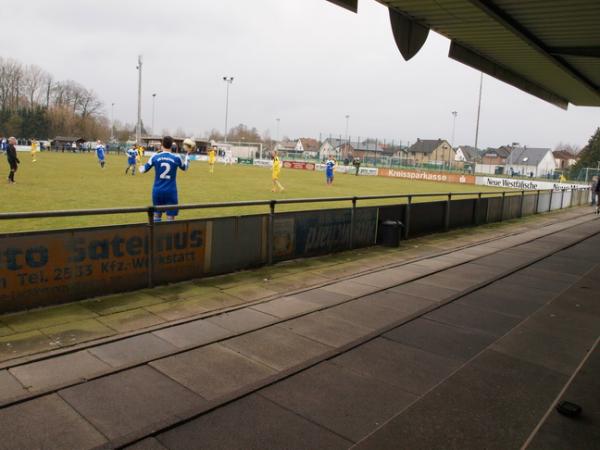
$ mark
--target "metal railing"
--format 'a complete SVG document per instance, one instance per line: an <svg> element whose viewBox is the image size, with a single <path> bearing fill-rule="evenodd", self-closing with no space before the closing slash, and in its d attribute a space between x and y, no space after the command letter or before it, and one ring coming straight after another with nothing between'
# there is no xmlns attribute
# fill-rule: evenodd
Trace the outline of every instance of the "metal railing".
<svg viewBox="0 0 600 450"><path fill-rule="evenodd" d="M159 212L164 212L175 209L182 210L200 210L216 208L225 208L259 206L269 206L267 243L267 264L273 264L273 247L274 225L277 205L283 205L337 202L351 202L350 237L350 248L354 248L355 218L359 201L406 199L403 221L403 237L408 239L411 222L411 210L415 199L428 198L443 198L446 203L444 214L444 230L448 230L450 226L451 201L459 197L474 197L476 201L472 221L473 225L479 225L478 216L479 209L482 198L496 198L500 196L502 200L500 221L503 220L506 197L521 197L519 218L522 214L525 195L537 195L534 214L538 213L539 200L542 193L550 193L549 207L548 211L552 211L552 197L557 192L561 192L560 210L565 207L564 202L565 190L557 191L552 190L537 190L470 192L450 192L411 194L399 194L339 197L307 198L226 202L140 207L75 210L65 210L30 212L0 213L0 221L7 220L87 216L121 214L146 214L150 242L154 244L154 230L158 222L154 222L154 213ZM149 245L148 286L153 287L154 257L154 245ZM586 188L569 190L570 192L581 191L590 191Z"/></svg>

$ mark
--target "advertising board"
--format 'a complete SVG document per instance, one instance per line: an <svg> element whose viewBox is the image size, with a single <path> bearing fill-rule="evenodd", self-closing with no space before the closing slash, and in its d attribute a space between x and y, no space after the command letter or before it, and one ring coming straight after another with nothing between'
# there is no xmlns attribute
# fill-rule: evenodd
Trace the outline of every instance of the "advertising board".
<svg viewBox="0 0 600 450"><path fill-rule="evenodd" d="M150 240L149 227L144 224L112 227L6 235L0 236L0 313L67 302L80 299L143 288L148 285L149 252ZM156 283L176 281L200 276L203 272L206 235L206 221L193 221L170 224L165 223L155 227L154 266L153 272Z"/></svg>
<svg viewBox="0 0 600 450"><path fill-rule="evenodd" d="M380 169L376 168L368 167L361 167L359 170L359 175L366 176L377 176ZM355 167L351 166L338 165L335 170L335 174L355 174ZM325 171L326 166L323 164L316 164L315 167L317 171Z"/></svg>
<svg viewBox="0 0 600 450"><path fill-rule="evenodd" d="M589 188L588 184L574 183L573 184L548 181L529 180L506 178L492 177L478 176L475 184L489 187L508 188L523 190L547 190L551 189L558 190L569 190L574 189Z"/></svg>
<svg viewBox="0 0 600 450"><path fill-rule="evenodd" d="M283 163L283 167L289 169L295 169L313 171L315 170L315 164L310 162L292 161L284 161Z"/></svg>
<svg viewBox="0 0 600 450"><path fill-rule="evenodd" d="M379 175L389 177L407 179L411 180L430 181L450 183L469 184L475 184L476 180L474 176L470 175L450 173L399 169L379 169Z"/></svg>
<svg viewBox="0 0 600 450"><path fill-rule="evenodd" d="M264 167L272 167L273 163L273 161L272 160L258 159L254 159L253 163L255 166Z"/></svg>
<svg viewBox="0 0 600 450"><path fill-rule="evenodd" d="M340 209L339 210L317 211L277 214L274 223L273 246L273 255L276 260L285 260L293 258L323 254L350 248L351 222L351 209ZM374 244L376 236L378 208L358 208L356 211L354 229L354 246L360 247Z"/></svg>

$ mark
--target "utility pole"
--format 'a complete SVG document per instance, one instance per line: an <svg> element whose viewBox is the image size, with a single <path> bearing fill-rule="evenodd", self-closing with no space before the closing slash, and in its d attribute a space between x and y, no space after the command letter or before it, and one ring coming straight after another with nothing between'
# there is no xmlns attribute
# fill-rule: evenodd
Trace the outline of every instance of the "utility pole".
<svg viewBox="0 0 600 450"><path fill-rule="evenodd" d="M346 120L346 141L348 144L349 136L349 123L350 115L347 115L345 116Z"/></svg>
<svg viewBox="0 0 600 450"><path fill-rule="evenodd" d="M348 115L345 115L346 123L346 135L345 137L346 143L344 147L345 154L347 155L349 150L349 143L350 145L349 138L349 123L350 115L346 114Z"/></svg>
<svg viewBox="0 0 600 450"><path fill-rule="evenodd" d="M453 111L451 114L453 115L453 124L452 139L451 144L454 149L455 135L456 121L458 113L457 111Z"/></svg>
<svg viewBox="0 0 600 450"><path fill-rule="evenodd" d="M232 77L224 76L222 80L226 82L226 106L225 123L225 127L224 142L227 143L228 125L228 115L229 93L229 89L234 80L234 77Z"/></svg>
<svg viewBox="0 0 600 450"><path fill-rule="evenodd" d="M111 104L111 143L114 139L114 108L115 104L113 101Z"/></svg>
<svg viewBox="0 0 600 450"><path fill-rule="evenodd" d="M142 126L141 119L142 97L142 66L143 64L142 55L138 55L138 63L137 67L138 71L138 111L137 115L136 136L136 144L141 146L141 140Z"/></svg>
<svg viewBox="0 0 600 450"><path fill-rule="evenodd" d="M478 147L479 130L480 120L481 105L482 99L483 76L483 72L481 72L480 82L479 95L478 107L477 118L476 126L475 145L475 149L479 148Z"/></svg>
<svg viewBox="0 0 600 450"><path fill-rule="evenodd" d="M155 105L156 93L153 93L152 96L153 99L152 104L152 119L151 134L154 135L155 125Z"/></svg>
<svg viewBox="0 0 600 450"><path fill-rule="evenodd" d="M280 123L280 118L277 118L276 121L276 143L279 142Z"/></svg>

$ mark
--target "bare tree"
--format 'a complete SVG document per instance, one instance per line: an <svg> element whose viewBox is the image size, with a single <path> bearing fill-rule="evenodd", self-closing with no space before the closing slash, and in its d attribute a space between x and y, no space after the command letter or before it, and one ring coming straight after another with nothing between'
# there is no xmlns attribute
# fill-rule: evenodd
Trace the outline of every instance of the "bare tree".
<svg viewBox="0 0 600 450"><path fill-rule="evenodd" d="M23 89L23 93L28 101L28 107L32 109L36 106L40 104L44 91L44 82L47 76L46 71L35 65L31 65L24 68Z"/></svg>
<svg viewBox="0 0 600 450"><path fill-rule="evenodd" d="M22 94L23 84L23 66L18 62L11 59L2 59L0 62L0 106L2 110L14 110L18 109L20 102L20 95Z"/></svg>
<svg viewBox="0 0 600 450"><path fill-rule="evenodd" d="M581 148L577 145L575 145L567 143L559 142L559 144L555 147L554 151L565 151L573 155L577 155L581 150Z"/></svg>
<svg viewBox="0 0 600 450"><path fill-rule="evenodd" d="M44 81L46 92L46 108L48 109L50 106L50 100L52 91L53 83L53 77L52 75L47 73L46 75L46 79Z"/></svg>
<svg viewBox="0 0 600 450"><path fill-rule="evenodd" d="M224 139L224 135L216 129L212 129L207 133L208 135L208 139L210 140L219 141L223 141Z"/></svg>
<svg viewBox="0 0 600 450"><path fill-rule="evenodd" d="M80 112L82 117L93 116L97 115L101 110L103 105L99 98L97 98L96 94L91 90L82 89L80 98L79 99Z"/></svg>

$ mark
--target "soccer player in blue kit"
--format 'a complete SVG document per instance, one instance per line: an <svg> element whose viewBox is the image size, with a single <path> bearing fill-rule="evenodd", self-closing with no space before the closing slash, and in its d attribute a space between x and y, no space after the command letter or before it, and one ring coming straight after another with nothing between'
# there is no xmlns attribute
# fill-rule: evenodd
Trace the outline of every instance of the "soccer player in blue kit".
<svg viewBox="0 0 600 450"><path fill-rule="evenodd" d="M133 175L135 175L136 163L137 163L138 151L134 148L136 147L133 147L127 150L128 164L128 165L125 171L126 176L131 168L132 174Z"/></svg>
<svg viewBox="0 0 600 450"><path fill-rule="evenodd" d="M325 164L326 168L326 181L327 185L332 185L333 183L334 175L334 171L336 167L337 164L332 155L329 155L329 157Z"/></svg>
<svg viewBox="0 0 600 450"><path fill-rule="evenodd" d="M104 168L105 162L105 149L100 140L98 140L97 143L96 152L98 160L100 164L101 168Z"/></svg>
<svg viewBox="0 0 600 450"><path fill-rule="evenodd" d="M180 169L184 171L188 169L189 165L189 154L187 154L183 160L179 155L172 153L173 138L169 136L165 136L162 140L162 151L152 156L145 165L139 167L139 172L144 173L154 167L155 171L155 177L152 194L153 206L170 205L176 205L178 202L178 196L176 180L177 170ZM178 210L174 209L166 211L167 221L173 221L178 214ZM160 222L162 217L162 212L155 212L154 217L154 222ZM191 152L191 147L186 144L186 149Z"/></svg>

